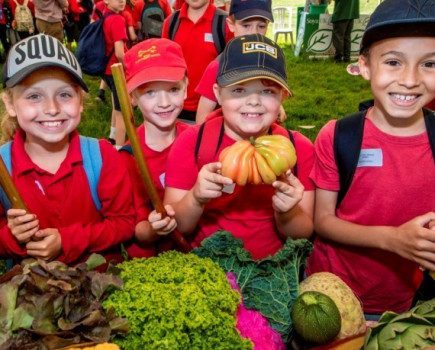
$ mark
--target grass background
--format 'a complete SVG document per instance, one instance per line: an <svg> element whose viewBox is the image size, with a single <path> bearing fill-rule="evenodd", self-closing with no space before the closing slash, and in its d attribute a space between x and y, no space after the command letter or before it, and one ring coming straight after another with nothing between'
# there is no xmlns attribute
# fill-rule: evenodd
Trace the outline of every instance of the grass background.
<svg viewBox="0 0 435 350"><path fill-rule="evenodd" d="M330 59L310 59L302 53L299 57L295 57L289 43L283 42L284 37L280 36L279 43L285 51L289 85L295 95L284 102L287 118L285 125L290 128L301 132L314 140L319 130L328 120L339 118L357 111L359 102L371 98L370 85L360 77L349 75L346 71L346 64L336 64ZM79 130L82 134L99 138L106 138L110 127L111 109L111 102L103 103L94 100L99 86L100 78L85 76L85 80L89 87L89 93L85 100L85 106ZM296 27L296 7L305 5L305 0L272 0L273 6L290 6L294 8L294 15L293 26ZM379 0L360 0L360 14L370 14L377 5ZM142 120L139 110L135 110L136 124L140 124ZM332 13L334 5L333 1L328 7L328 11ZM0 113L4 113L4 108L1 104ZM267 35L272 38L270 27ZM292 36L296 39L296 28Z"/></svg>

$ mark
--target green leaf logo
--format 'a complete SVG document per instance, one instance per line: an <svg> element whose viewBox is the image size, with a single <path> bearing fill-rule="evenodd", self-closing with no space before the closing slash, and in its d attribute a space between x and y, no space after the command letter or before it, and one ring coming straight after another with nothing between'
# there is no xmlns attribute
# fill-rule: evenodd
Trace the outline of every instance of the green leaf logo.
<svg viewBox="0 0 435 350"><path fill-rule="evenodd" d="M328 29L322 29L315 31L311 36L308 41L308 46L307 51L315 52L318 53L327 51L330 46L331 46L332 40L332 30Z"/></svg>

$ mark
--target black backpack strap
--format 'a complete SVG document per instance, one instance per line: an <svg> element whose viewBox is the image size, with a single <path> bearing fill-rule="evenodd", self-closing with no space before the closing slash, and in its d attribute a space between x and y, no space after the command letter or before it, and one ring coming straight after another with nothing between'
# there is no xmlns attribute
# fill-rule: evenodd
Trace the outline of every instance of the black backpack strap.
<svg viewBox="0 0 435 350"><path fill-rule="evenodd" d="M208 163L211 162L218 152L220 147L222 143L223 138L225 129L224 127L223 118L219 117L206 122L201 124L196 142L195 149L195 161L199 168ZM206 142L201 142L205 136Z"/></svg>
<svg viewBox="0 0 435 350"><path fill-rule="evenodd" d="M212 33L213 39L216 49L219 55L224 49L226 44L226 19L229 14L221 9L217 8L214 15L212 23Z"/></svg>
<svg viewBox="0 0 435 350"><path fill-rule="evenodd" d="M427 131L432 151L433 156L435 162L435 112L432 111L428 109L424 109L424 118Z"/></svg>
<svg viewBox="0 0 435 350"><path fill-rule="evenodd" d="M334 150L335 160L338 169L340 182L340 188L337 199L336 208L338 208L347 192L352 182L358 162L360 154L363 136L365 118L367 110L339 119L336 123L334 135Z"/></svg>
<svg viewBox="0 0 435 350"><path fill-rule="evenodd" d="M287 129L288 134L289 138L296 150L296 146L294 137L293 132L289 129ZM298 168L297 163L298 165L297 161L293 169L293 173L297 178L298 172Z"/></svg>
<svg viewBox="0 0 435 350"><path fill-rule="evenodd" d="M177 10L170 16L169 23L168 35L170 40L174 40L174 38L179 26L180 20L179 21L180 10Z"/></svg>

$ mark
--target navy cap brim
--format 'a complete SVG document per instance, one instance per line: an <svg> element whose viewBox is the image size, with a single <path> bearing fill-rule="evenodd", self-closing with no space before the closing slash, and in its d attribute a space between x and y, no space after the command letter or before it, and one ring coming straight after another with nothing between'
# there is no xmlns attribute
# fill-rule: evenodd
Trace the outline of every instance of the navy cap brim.
<svg viewBox="0 0 435 350"><path fill-rule="evenodd" d="M248 10L239 11L236 13L234 13L234 17L238 20L245 20L251 18L263 18L271 22L274 22L272 13L264 10L256 9L246 9Z"/></svg>
<svg viewBox="0 0 435 350"><path fill-rule="evenodd" d="M89 92L87 85L81 77L76 74L76 72L65 67L65 65L56 64L52 62L45 62L41 61L41 62L22 68L19 72L15 74L10 78L5 81L5 77L7 74L6 69L8 68L4 65L2 74L3 76L4 86L10 88L14 87L18 84L30 74L35 71L44 67L58 67L70 73L73 78L75 79L85 92Z"/></svg>
<svg viewBox="0 0 435 350"><path fill-rule="evenodd" d="M243 71L245 70L234 70L217 77L217 82L220 87L229 87L241 83L257 79L264 79L271 80L283 87L292 97L293 95L287 83L277 74L275 74L269 70L257 69L250 69Z"/></svg>

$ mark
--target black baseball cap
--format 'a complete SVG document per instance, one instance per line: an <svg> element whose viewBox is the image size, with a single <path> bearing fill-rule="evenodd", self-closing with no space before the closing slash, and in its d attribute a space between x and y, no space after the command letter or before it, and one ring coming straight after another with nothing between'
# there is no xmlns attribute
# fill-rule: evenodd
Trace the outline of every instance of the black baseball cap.
<svg viewBox="0 0 435 350"><path fill-rule="evenodd" d="M49 67L53 66L62 68L71 74L71 75L87 93L88 88L82 77L82 72L79 64L74 54L70 51L58 40L51 36L43 34L38 34L22 40L15 44L10 50L7 57L6 62L3 67L2 78L3 87L11 88L18 84L31 73L44 67Z"/></svg>
<svg viewBox="0 0 435 350"><path fill-rule="evenodd" d="M385 0L378 5L369 20L362 38L360 48L360 53L366 48L375 42L390 38L399 37L435 37L435 0Z"/></svg>
<svg viewBox="0 0 435 350"><path fill-rule="evenodd" d="M231 0L229 15L234 15L236 20L245 20L251 18L258 17L263 18L273 23L272 5L270 0Z"/></svg>
<svg viewBox="0 0 435 350"><path fill-rule="evenodd" d="M219 59L220 61L217 79L218 86L227 87L240 83L256 79L266 79L271 80L280 85L292 95L289 87L287 83L287 77L285 59L282 49L273 41L263 35L257 34L243 35L245 36L236 37L229 41Z"/></svg>

